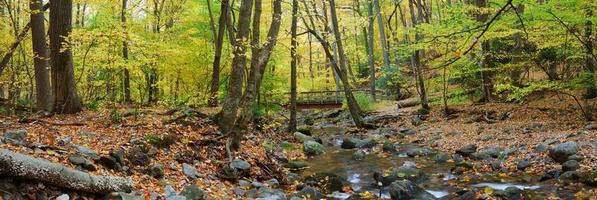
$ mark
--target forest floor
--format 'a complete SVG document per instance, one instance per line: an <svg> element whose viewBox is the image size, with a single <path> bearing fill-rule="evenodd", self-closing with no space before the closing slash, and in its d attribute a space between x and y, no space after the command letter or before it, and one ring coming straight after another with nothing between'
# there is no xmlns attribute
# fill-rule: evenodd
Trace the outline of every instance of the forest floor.
<svg viewBox="0 0 597 200"><path fill-rule="evenodd" d="M211 199L243 198L245 191L239 189L239 183L233 179L222 178L222 168L229 162L224 145L226 139L207 115L215 113L216 109L192 109L172 110L156 108L124 108L87 111L74 115L11 117L0 117L0 127L3 131L26 130L26 141L22 144L0 143L0 147L35 157L42 158L74 168L88 171L94 175L130 176L135 184L136 191L147 199L151 196L161 196L166 186L171 186L178 192L190 184L194 184L205 191ZM524 104L494 103L479 105L455 105L451 107L457 112L446 120L439 108L435 108L419 126L413 125L410 115L416 112L415 108L398 109L394 106L378 110L372 115L398 115L403 117L381 124L386 127L417 130L416 134L391 139L397 143L414 143L444 152L452 153L466 145L474 144L480 149L496 146L504 148L516 146L526 149L509 157L505 162L501 171L506 174L517 172L517 161L526 160L530 162L527 172L541 174L551 169L560 169L559 163L542 161L548 152L534 152L538 144L574 141L580 144L578 155L583 157L579 171L588 171L597 169L597 129L581 117L574 101L551 97ZM290 134L280 134L285 119L268 119L249 134L235 157L248 162L252 167L243 175L245 180L266 183L273 178L281 183L289 194L298 183L288 183L280 160L308 159L302 152L302 145ZM99 156L107 156L113 153L123 152L125 160L120 167L107 166L91 158L92 168L73 163L71 157L84 153L79 147L86 147ZM73 199L92 199L98 196L63 190L46 190L46 196L51 199L66 193ZM17 191L26 197L33 197L40 189L38 184L15 180L16 184L30 185ZM182 163L188 163L198 171L197 177L192 178L184 173ZM492 171L489 161L482 161L475 165L474 171ZM276 148L284 141L290 141L300 148L288 151ZM316 124L329 123L339 126L351 124L345 120L333 119L325 122L316 121ZM135 150L138 145L144 146L142 154L147 155L149 160L137 159ZM371 131L351 128L347 134L369 135ZM161 164L161 175L150 169ZM586 193L596 194L594 190Z"/></svg>

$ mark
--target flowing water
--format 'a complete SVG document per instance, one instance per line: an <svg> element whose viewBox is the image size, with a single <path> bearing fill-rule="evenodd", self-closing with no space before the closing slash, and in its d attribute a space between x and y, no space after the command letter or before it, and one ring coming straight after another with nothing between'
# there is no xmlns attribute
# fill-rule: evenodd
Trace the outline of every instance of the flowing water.
<svg viewBox="0 0 597 200"><path fill-rule="evenodd" d="M532 199L546 199L547 197L554 196L564 199L574 199L574 194L581 189L574 186L563 187L559 185L554 181L538 182L538 175L521 174L517 177L501 178L496 174L483 174L476 177L472 177L466 178L450 173L450 169L455 165L452 163L438 164L434 162L433 157L425 158L424 157L414 158L405 156L404 150L417 145L412 144L400 145L398 148L398 152L391 155L382 157L375 153L370 153L362 160L358 161L353 159L353 153L357 150L346 150L340 148L341 141L335 140L325 142L327 150L325 154L311 158L307 161L310 167L301 173L302 176L307 176L315 173L326 172L333 173L343 178L351 187L356 192L361 192L368 191L373 194L382 199L390 199L388 188L376 186L373 176L373 172L382 172L393 167L397 168L407 162L414 163L427 174L431 178L419 185L432 195L438 199L449 199L458 196L457 192L466 189L478 188L484 190L488 188L496 192L502 191L509 187L516 187L524 191L524 194ZM338 128L326 128L318 131L320 136L332 135L338 132ZM337 199L345 199L351 196L348 194L336 192L327 196Z"/></svg>

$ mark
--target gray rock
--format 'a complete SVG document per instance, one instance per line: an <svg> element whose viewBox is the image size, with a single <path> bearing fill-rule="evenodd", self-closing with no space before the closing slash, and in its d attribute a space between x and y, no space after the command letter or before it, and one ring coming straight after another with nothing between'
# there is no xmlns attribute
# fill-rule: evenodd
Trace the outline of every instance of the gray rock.
<svg viewBox="0 0 597 200"><path fill-rule="evenodd" d="M377 144L377 143L374 139L370 138L365 138L367 139L360 140L356 145L357 148L372 148L376 146Z"/></svg>
<svg viewBox="0 0 597 200"><path fill-rule="evenodd" d="M536 145L534 149L534 152L539 153L541 153L547 151L549 147L548 145L541 143L537 145Z"/></svg>
<svg viewBox="0 0 597 200"><path fill-rule="evenodd" d="M6 131L3 137L5 142L8 143L12 144L21 145L27 142L27 131L25 130L9 130L11 131Z"/></svg>
<svg viewBox="0 0 597 200"><path fill-rule="evenodd" d="M362 150L359 150L355 151L353 155L353 159L354 159L358 161L363 160L365 157L365 152Z"/></svg>
<svg viewBox="0 0 597 200"><path fill-rule="evenodd" d="M192 179L196 179L205 176L202 174L198 173L195 167L186 163L184 163L182 164L183 174L184 174L188 177Z"/></svg>
<svg viewBox="0 0 597 200"><path fill-rule="evenodd" d="M151 166L147 169L147 174L155 178L160 178L164 176L164 167L163 165L158 163Z"/></svg>
<svg viewBox="0 0 597 200"><path fill-rule="evenodd" d="M521 160L517 162L517 169L520 170L524 170L532 165L531 164L529 161L525 160Z"/></svg>
<svg viewBox="0 0 597 200"><path fill-rule="evenodd" d="M564 172L571 171L575 171L580 168L580 165L578 161L574 160L568 160L562 164L562 171Z"/></svg>
<svg viewBox="0 0 597 200"><path fill-rule="evenodd" d="M452 156L452 160L457 163L460 162L462 162L464 159L462 155L458 154L453 154Z"/></svg>
<svg viewBox="0 0 597 200"><path fill-rule="evenodd" d="M596 125L592 123L591 123L585 126L586 131L587 130L593 130L597 129L597 125Z"/></svg>
<svg viewBox="0 0 597 200"><path fill-rule="evenodd" d="M378 132L383 135L394 135L398 133L399 131L393 128L386 127L382 127L382 128L377 129Z"/></svg>
<svg viewBox="0 0 597 200"><path fill-rule="evenodd" d="M145 199L141 196L136 195L131 193L132 194L121 192L114 192L109 194L103 199L118 200L143 200Z"/></svg>
<svg viewBox="0 0 597 200"><path fill-rule="evenodd" d="M247 188L251 186L251 183L249 181L243 180L239 180L238 183L240 187Z"/></svg>
<svg viewBox="0 0 597 200"><path fill-rule="evenodd" d="M488 160L492 158L492 156L485 152L478 152L471 154L471 157L476 160Z"/></svg>
<svg viewBox="0 0 597 200"><path fill-rule="evenodd" d="M169 186L166 186L164 190L165 192L165 196L166 200L186 200L186 197L176 194L176 192L172 186L168 185Z"/></svg>
<svg viewBox="0 0 597 200"><path fill-rule="evenodd" d="M416 148L411 148L406 151L406 154L411 157L424 156L426 156L431 154L434 152L431 150L426 148L414 147Z"/></svg>
<svg viewBox="0 0 597 200"><path fill-rule="evenodd" d="M504 191L504 196L511 198L511 199L516 198L520 198L521 194L522 194L523 190L522 190L517 187L509 186L511 187L507 187Z"/></svg>
<svg viewBox="0 0 597 200"><path fill-rule="evenodd" d="M150 164L151 160L149 156L141 145L135 145L127 151L126 156L126 157L133 165L142 166L146 166Z"/></svg>
<svg viewBox="0 0 597 200"><path fill-rule="evenodd" d="M271 179L266 181L265 180L265 184L266 184L271 187L278 187L280 184L278 180L274 178Z"/></svg>
<svg viewBox="0 0 597 200"><path fill-rule="evenodd" d="M293 171L301 170L307 167L308 167L308 163L303 161L292 160L294 161L290 161L287 165L288 168Z"/></svg>
<svg viewBox="0 0 597 200"><path fill-rule="evenodd" d="M313 141L305 141L303 144L303 150L305 154L310 155L320 155L326 152L324 146L317 142Z"/></svg>
<svg viewBox="0 0 597 200"><path fill-rule="evenodd" d="M583 158L585 157L578 155L574 154L576 155L572 155L568 157L568 160L574 160L580 162L585 159Z"/></svg>
<svg viewBox="0 0 597 200"><path fill-rule="evenodd" d="M348 138L344 138L341 145L341 148L346 149L351 149L356 148L357 143L361 140L358 139L353 137L346 137Z"/></svg>
<svg viewBox="0 0 597 200"><path fill-rule="evenodd" d="M487 148L481 151L482 152L487 154L494 158L500 157L499 156L503 150L501 147L490 147L488 148Z"/></svg>
<svg viewBox="0 0 597 200"><path fill-rule="evenodd" d="M476 152L477 148L478 147L474 144L469 144L457 150L456 149L456 153L461 155L465 157L469 157L472 154Z"/></svg>
<svg viewBox="0 0 597 200"><path fill-rule="evenodd" d="M205 199L205 192L197 186L193 184L192 185L188 185L181 191L180 195L185 197L188 200L201 200Z"/></svg>
<svg viewBox="0 0 597 200"><path fill-rule="evenodd" d="M344 179L335 174L331 173L327 173L323 172L324 173L316 173L309 176L305 178L305 184L311 186L321 189L323 193L328 194L329 194L335 191L341 191L343 186Z"/></svg>
<svg viewBox="0 0 597 200"><path fill-rule="evenodd" d="M74 164L75 165L82 165L88 161L83 157L81 156L70 156L68 159L70 163Z"/></svg>
<svg viewBox="0 0 597 200"><path fill-rule="evenodd" d="M425 181L428 177L426 173L422 170L421 169L417 169L413 164L405 163L404 165L400 167L391 174L395 174L398 178L405 179L407 179L416 183L421 183Z"/></svg>
<svg viewBox="0 0 597 200"><path fill-rule="evenodd" d="M439 164L444 163L445 163L451 158L447 155L442 153L440 153L436 155L435 158L435 162Z"/></svg>
<svg viewBox="0 0 597 200"><path fill-rule="evenodd" d="M306 135L300 132L295 132L294 135L294 137L298 140L302 142L308 141L312 141L315 140L314 138L308 135Z"/></svg>
<svg viewBox="0 0 597 200"><path fill-rule="evenodd" d="M252 166L247 161L239 159L235 159L230 163L230 167L240 170L247 170Z"/></svg>
<svg viewBox="0 0 597 200"><path fill-rule="evenodd" d="M580 181L587 185L594 187L597 186L597 170L592 170L594 171L589 171L581 173L580 176Z"/></svg>
<svg viewBox="0 0 597 200"><path fill-rule="evenodd" d="M432 195L412 182L408 180L397 180L399 181L394 181L389 187L389 189L390 195L393 200L405 200L418 199L422 200L431 199L435 199Z"/></svg>
<svg viewBox="0 0 597 200"><path fill-rule="evenodd" d="M241 197L245 195L246 193L246 191L244 189L240 188L234 188L233 191L234 194Z"/></svg>
<svg viewBox="0 0 597 200"><path fill-rule="evenodd" d="M111 156L101 156L99 160L99 161L101 164L109 169L117 170L121 170L122 166L120 164L117 160L117 159Z"/></svg>
<svg viewBox="0 0 597 200"><path fill-rule="evenodd" d="M387 141L383 143L382 148L383 152L387 152L392 153L396 152L396 146L391 142Z"/></svg>
<svg viewBox="0 0 597 200"><path fill-rule="evenodd" d="M252 183L251 181L251 185L254 189L255 188L265 187L265 184L262 183L257 181L253 181Z"/></svg>
<svg viewBox="0 0 597 200"><path fill-rule="evenodd" d="M414 126L418 126L422 124L423 122L423 121L419 115L415 115L411 117L411 124Z"/></svg>
<svg viewBox="0 0 597 200"><path fill-rule="evenodd" d="M98 154L93 150L83 146L75 145L77 152L88 157L89 158L96 160L100 158Z"/></svg>
<svg viewBox="0 0 597 200"><path fill-rule="evenodd" d="M58 145L63 146L67 146L71 144L72 138L69 136L65 136L67 137L63 137L58 140Z"/></svg>
<svg viewBox="0 0 597 200"><path fill-rule="evenodd" d="M325 195L320 192L316 189L312 187L307 186L305 187L304 187L298 192L292 195L294 197L296 197L302 200L303 199L315 200L324 199L326 198Z"/></svg>
<svg viewBox="0 0 597 200"><path fill-rule="evenodd" d="M273 189L265 187L262 187L254 189L248 191L246 196L250 199L255 199L274 200L285 200L287 199L285 194L282 190Z"/></svg>
<svg viewBox="0 0 597 200"><path fill-rule="evenodd" d="M560 180L576 180L580 179L580 173L576 171L569 171L562 173L559 177Z"/></svg>
<svg viewBox="0 0 597 200"><path fill-rule="evenodd" d="M575 142L568 142L560 144L559 144L554 148L549 150L549 156L556 161L560 163L566 162L567 161L569 156L576 154L578 150L578 144Z"/></svg>
<svg viewBox="0 0 597 200"><path fill-rule="evenodd" d="M57 197L56 196L56 200L69 200L70 198L71 197L67 194L63 194L61 195Z"/></svg>
<svg viewBox="0 0 597 200"><path fill-rule="evenodd" d="M405 135L414 135L418 133L414 130L409 130L403 133Z"/></svg>

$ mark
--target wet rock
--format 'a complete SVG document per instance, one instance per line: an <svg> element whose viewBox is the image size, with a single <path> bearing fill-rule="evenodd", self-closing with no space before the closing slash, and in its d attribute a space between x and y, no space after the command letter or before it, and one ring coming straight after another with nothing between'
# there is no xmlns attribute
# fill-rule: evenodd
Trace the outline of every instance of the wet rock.
<svg viewBox="0 0 597 200"><path fill-rule="evenodd" d="M365 159L365 155L366 155L364 151L362 150L358 150L356 151L355 151L353 155L353 159L354 159L358 161Z"/></svg>
<svg viewBox="0 0 597 200"><path fill-rule="evenodd" d="M580 174L580 181L583 183L593 187L597 186L597 170L593 170L593 171L584 172Z"/></svg>
<svg viewBox="0 0 597 200"><path fill-rule="evenodd" d="M465 157L469 157L472 154L476 152L477 148L478 147L474 144L469 144L457 150L456 149L456 153L461 155Z"/></svg>
<svg viewBox="0 0 597 200"><path fill-rule="evenodd" d="M344 138L341 145L341 148L346 149L351 149L356 148L357 143L361 140L358 139L353 137L346 137L348 138Z"/></svg>
<svg viewBox="0 0 597 200"><path fill-rule="evenodd" d="M564 172L571 171L575 171L580 168L580 165L578 161L574 160L568 160L562 164L562 171Z"/></svg>
<svg viewBox="0 0 597 200"><path fill-rule="evenodd" d="M302 142L309 141L313 141L316 140L312 137L308 135L306 135L300 132L295 132L294 135L294 137L298 140Z"/></svg>
<svg viewBox="0 0 597 200"><path fill-rule="evenodd" d="M435 162L439 164L444 163L445 163L451 158L447 155L442 153L440 153L436 155L435 158Z"/></svg>
<svg viewBox="0 0 597 200"><path fill-rule="evenodd" d="M404 164L404 165L400 167L396 170L393 172L398 178L402 178L407 179L416 183L421 183L427 180L428 178L427 174L422 170L418 169L414 166L408 164Z"/></svg>
<svg viewBox="0 0 597 200"><path fill-rule="evenodd" d="M305 135L310 136L312 135L312 128L308 126L300 126L298 127L297 128L297 132L301 133Z"/></svg>
<svg viewBox="0 0 597 200"><path fill-rule="evenodd" d="M186 199L187 200L201 200L205 199L205 192L197 186L193 184L192 185L188 185L181 191L180 195L185 197Z"/></svg>
<svg viewBox="0 0 597 200"><path fill-rule="evenodd" d="M5 132L3 138L4 142L17 145L21 145L26 143L27 141L27 131L25 130L10 130Z"/></svg>
<svg viewBox="0 0 597 200"><path fill-rule="evenodd" d="M428 199L435 199L432 195L412 182L408 180L400 180L393 182L389 187L389 189L390 195L393 200L402 200L421 199L419 200Z"/></svg>
<svg viewBox="0 0 597 200"><path fill-rule="evenodd" d="M289 167L291 171L296 171L301 170L307 167L308 167L308 163L303 161L299 161L293 160L295 161L290 161L287 165L288 169Z"/></svg>
<svg viewBox="0 0 597 200"><path fill-rule="evenodd" d="M549 150L549 156L554 160L560 163L562 163L567 161L569 156L576 154L578 150L578 146L576 142L568 142L560 144L559 144L554 148Z"/></svg>
<svg viewBox="0 0 597 200"><path fill-rule="evenodd" d="M558 170L550 170L548 171L541 177L539 181L541 182L546 181L552 179L558 178L560 175L560 171Z"/></svg>
<svg viewBox="0 0 597 200"><path fill-rule="evenodd" d="M424 156L426 156L432 154L433 152L432 150L425 148L421 148L417 147L415 148L411 148L406 151L406 154L411 157Z"/></svg>
<svg viewBox="0 0 597 200"><path fill-rule="evenodd" d="M146 171L147 174L155 178L160 178L164 176L164 167L163 165L158 163L159 164L155 164L149 167Z"/></svg>
<svg viewBox="0 0 597 200"><path fill-rule="evenodd" d="M196 179L202 177L204 177L204 175L199 173L195 168L195 167L186 163L183 163L182 166L183 174L184 174L188 177L192 179Z"/></svg>
<svg viewBox="0 0 597 200"><path fill-rule="evenodd" d="M280 184L278 180L274 178L270 179L266 181L265 180L265 184L271 187L278 187Z"/></svg>
<svg viewBox="0 0 597 200"><path fill-rule="evenodd" d="M378 144L374 139L370 138L365 138L367 139L360 140L356 145L357 148L372 148L376 146Z"/></svg>
<svg viewBox="0 0 597 200"><path fill-rule="evenodd" d="M510 199L518 199L522 198L522 196L523 190L522 190L517 187L510 186L505 189L503 195L504 193L504 196L509 198Z"/></svg>
<svg viewBox="0 0 597 200"><path fill-rule="evenodd" d="M324 199L326 198L325 195L320 192L316 189L312 187L307 186L305 187L304 187L298 192L292 195L294 197L301 199L315 200Z"/></svg>
<svg viewBox="0 0 597 200"><path fill-rule="evenodd" d="M343 179L340 177L332 173L327 173L323 172L325 173L316 173L312 175L305 178L305 183L310 186L317 188L321 191L327 194L329 194L335 191L341 191L343 186Z"/></svg>
<svg viewBox="0 0 597 200"><path fill-rule="evenodd" d="M70 200L70 196L67 194L63 194L57 197L56 198L55 200Z"/></svg>
<svg viewBox="0 0 597 200"><path fill-rule="evenodd" d="M531 166L531 163L529 161L525 160L519 160L517 163L517 169L522 171Z"/></svg>
<svg viewBox="0 0 597 200"><path fill-rule="evenodd" d="M396 152L396 147L392 142L386 141L382 146L382 151L385 152L392 153Z"/></svg>
<svg viewBox="0 0 597 200"><path fill-rule="evenodd" d="M534 152L539 153L540 153L544 152L548 150L549 146L543 143L539 143L541 144L536 145L534 149Z"/></svg>
<svg viewBox="0 0 597 200"><path fill-rule="evenodd" d="M569 155L568 160L574 160L580 162L584 159L584 157L579 155L571 155L573 156L570 156Z"/></svg>
<svg viewBox="0 0 597 200"><path fill-rule="evenodd" d="M313 141L305 141L303 144L303 150L306 155L320 155L326 152L324 146L317 142Z"/></svg>
<svg viewBox="0 0 597 200"><path fill-rule="evenodd" d="M563 172L559 177L560 180L579 180L580 178L580 173L576 171L566 171L568 172Z"/></svg>
<svg viewBox="0 0 597 200"><path fill-rule="evenodd" d="M452 160L457 163L460 162L461 162L465 159L464 158L462 155L458 154L453 154L452 156Z"/></svg>
<svg viewBox="0 0 597 200"><path fill-rule="evenodd" d="M252 189L247 192L247 197L250 199L258 199L277 200L285 200L287 199L285 194L282 190L273 189L265 187L262 187L258 188Z"/></svg>
<svg viewBox="0 0 597 200"><path fill-rule="evenodd" d="M143 200L144 198L142 196L136 195L132 193L116 192L112 192L104 197L105 200Z"/></svg>

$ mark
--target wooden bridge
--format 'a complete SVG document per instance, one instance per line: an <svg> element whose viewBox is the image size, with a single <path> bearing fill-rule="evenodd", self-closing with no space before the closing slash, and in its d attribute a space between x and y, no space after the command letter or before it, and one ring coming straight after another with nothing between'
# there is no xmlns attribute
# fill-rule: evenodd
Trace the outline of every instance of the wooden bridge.
<svg viewBox="0 0 597 200"><path fill-rule="evenodd" d="M307 92L301 92L297 94L297 109L322 109L337 108L341 108L345 99L344 91L309 91ZM385 91L381 90L376 90L376 99L385 99L387 100L392 98L392 95ZM371 96L371 90L357 89L358 90L352 90L354 96L358 94L364 95ZM290 105L288 104L284 106L289 109ZM290 97L290 93L287 93L288 97Z"/></svg>

